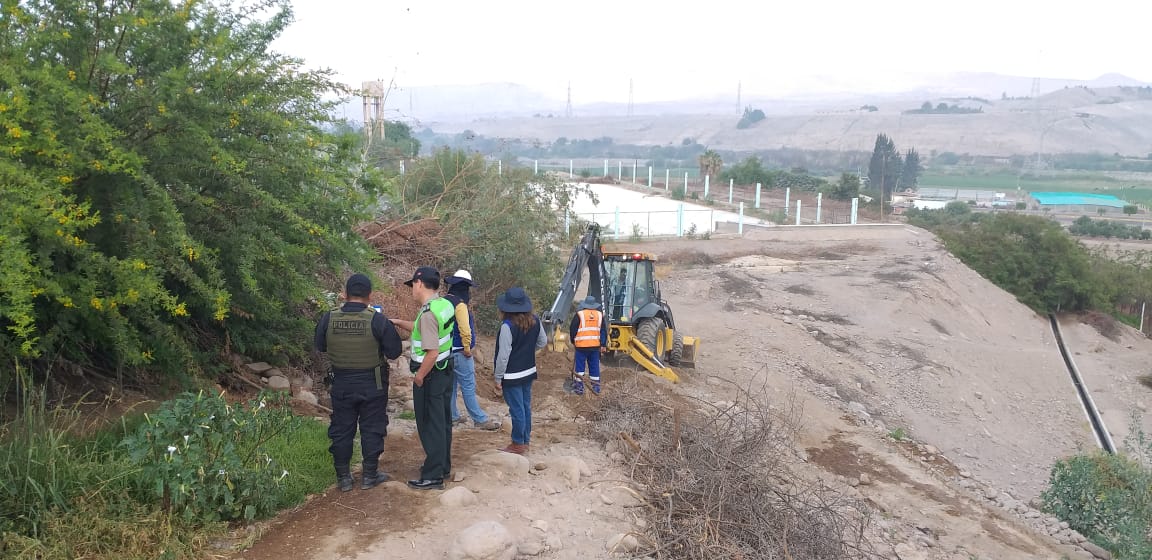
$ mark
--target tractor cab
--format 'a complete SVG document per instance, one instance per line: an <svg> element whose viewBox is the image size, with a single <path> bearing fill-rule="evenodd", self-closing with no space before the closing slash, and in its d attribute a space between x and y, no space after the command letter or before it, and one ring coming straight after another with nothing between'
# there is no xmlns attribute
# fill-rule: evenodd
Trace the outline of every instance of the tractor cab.
<svg viewBox="0 0 1152 560"><path fill-rule="evenodd" d="M633 324L635 314L650 304L659 304L659 296L657 284L654 278L654 257L641 253L605 253L604 258L606 273L606 292L607 300L604 307L606 315L612 323Z"/></svg>

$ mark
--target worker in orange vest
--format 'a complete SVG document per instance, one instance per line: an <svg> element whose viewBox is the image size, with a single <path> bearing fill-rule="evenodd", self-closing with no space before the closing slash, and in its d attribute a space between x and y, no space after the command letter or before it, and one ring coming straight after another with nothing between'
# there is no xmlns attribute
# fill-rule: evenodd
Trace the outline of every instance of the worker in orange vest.
<svg viewBox="0 0 1152 560"><path fill-rule="evenodd" d="M605 350L608 337L607 323L604 313L600 310L601 306L594 296L589 295L580 303L579 310L574 315L569 328L569 335L576 349L574 358L575 376L571 390L578 395L584 395L584 376L587 370L590 380L590 386L593 393L600 394L601 389L600 378L600 354Z"/></svg>

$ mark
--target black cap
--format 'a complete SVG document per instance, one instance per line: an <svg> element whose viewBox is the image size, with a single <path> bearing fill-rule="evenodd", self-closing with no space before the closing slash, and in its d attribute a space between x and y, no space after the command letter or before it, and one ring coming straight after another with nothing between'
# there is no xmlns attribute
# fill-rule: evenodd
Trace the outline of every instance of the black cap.
<svg viewBox="0 0 1152 560"><path fill-rule="evenodd" d="M350 276L346 283L346 295L354 297L365 297L369 296L372 290L372 284L370 278L363 274L358 273Z"/></svg>
<svg viewBox="0 0 1152 560"><path fill-rule="evenodd" d="M405 282L405 286L412 286L415 281L419 280L431 283L438 288L441 280L439 271L433 267L423 266L418 268L417 268L411 280Z"/></svg>

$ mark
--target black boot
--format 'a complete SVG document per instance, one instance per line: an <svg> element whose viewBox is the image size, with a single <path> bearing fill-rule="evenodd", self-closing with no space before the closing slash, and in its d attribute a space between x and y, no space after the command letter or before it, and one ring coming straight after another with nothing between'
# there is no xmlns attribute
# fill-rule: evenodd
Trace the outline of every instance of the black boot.
<svg viewBox="0 0 1152 560"><path fill-rule="evenodd" d="M335 468L338 486L342 492L347 492L353 490L354 481L350 472L350 468L347 464L342 466L338 465Z"/></svg>
<svg viewBox="0 0 1152 560"><path fill-rule="evenodd" d="M378 466L364 464L362 471L362 479L361 488L365 490L370 489L391 479L385 472L378 472Z"/></svg>

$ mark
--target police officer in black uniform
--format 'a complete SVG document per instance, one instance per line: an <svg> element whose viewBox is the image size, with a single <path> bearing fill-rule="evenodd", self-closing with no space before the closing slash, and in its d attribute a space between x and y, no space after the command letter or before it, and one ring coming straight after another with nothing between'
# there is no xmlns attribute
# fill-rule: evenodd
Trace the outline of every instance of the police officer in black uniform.
<svg viewBox="0 0 1152 560"><path fill-rule="evenodd" d="M388 480L389 476L378 469L388 422L388 360L394 360L402 354L402 341L394 326L383 313L369 306L372 288L370 279L364 274L354 274L346 281L345 302L340 309L326 312L319 321L315 333L315 348L327 354L332 382L330 390L332 409L330 426L328 432L337 480L341 491L352 491L353 483L350 468L353 441L359 423L362 451L362 489L369 489Z"/></svg>

